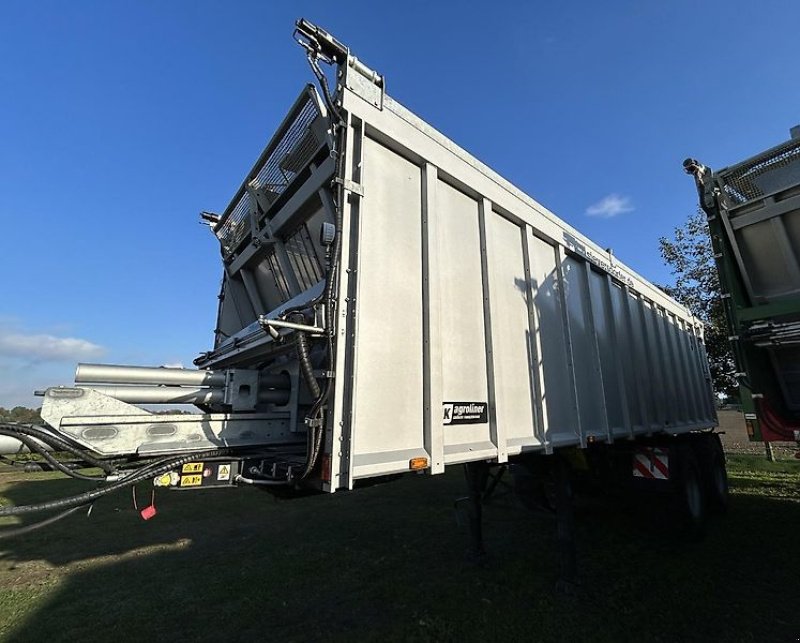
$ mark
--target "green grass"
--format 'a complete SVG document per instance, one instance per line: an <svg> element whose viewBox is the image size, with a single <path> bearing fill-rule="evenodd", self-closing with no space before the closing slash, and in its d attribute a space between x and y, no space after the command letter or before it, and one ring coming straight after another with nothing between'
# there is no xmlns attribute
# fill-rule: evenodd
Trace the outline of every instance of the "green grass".
<svg viewBox="0 0 800 643"><path fill-rule="evenodd" d="M558 572L552 517L527 513L503 495L487 506L485 534L490 556L485 566L465 562L466 534L454 523L453 500L464 493L460 470L436 477L412 476L396 482L346 493L281 502L254 489L158 493L158 516L146 523L132 510L129 492L98 501L91 517L73 516L52 527L15 540L0 540L0 636L11 641L269 640L284 641L439 640L648 641L791 641L800 635L800 620L793 606L800 589L800 557L797 552L800 529L800 460L769 464L754 456L733 456L730 463L732 503L730 515L713 519L706 543L688 544L670 527L669 512L657 496L644 503L581 500L577 509L580 585L577 596L565 598L553 591ZM0 474L1 501L22 503L71 493L86 487L56 474ZM138 500L149 500L149 490L141 486Z"/></svg>
<svg viewBox="0 0 800 643"><path fill-rule="evenodd" d="M742 471L770 473L785 474L797 474L800 470L800 460L795 458L781 459L772 462L768 460L762 455L734 454L728 454L727 457L728 466L731 474L735 475Z"/></svg>

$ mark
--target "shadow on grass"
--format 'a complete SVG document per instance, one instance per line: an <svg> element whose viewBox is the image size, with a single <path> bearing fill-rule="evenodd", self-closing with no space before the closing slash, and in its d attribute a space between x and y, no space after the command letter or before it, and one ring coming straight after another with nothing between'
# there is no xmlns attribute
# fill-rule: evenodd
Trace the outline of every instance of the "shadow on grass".
<svg viewBox="0 0 800 643"><path fill-rule="evenodd" d="M708 541L699 545L684 545L668 527L669 517L652 501L643 507L594 499L580 503L577 513L581 591L576 599L563 599L552 592L558 569L552 518L529 514L502 500L486 508L487 566L475 567L464 563L465 537L453 524L453 499L464 494L462 476L457 471L433 478L414 477L360 491L281 502L251 489L162 494L156 499L161 514L146 524L128 508L127 496L107 499L91 519L73 518L21 540L1 542L4 585L14 582L23 609L9 620L8 640L217 640L457 640L793 640L800 627L791 609L775 610L774 605L789 605L799 589L800 563L794 553L800 518L800 504L756 495L734 495L731 515L711 522ZM20 482L4 495L21 503L32 493L40 498L48 491L37 485L59 485L62 496L69 481ZM36 575L42 559L54 566L46 571L62 580L39 595L25 574Z"/></svg>

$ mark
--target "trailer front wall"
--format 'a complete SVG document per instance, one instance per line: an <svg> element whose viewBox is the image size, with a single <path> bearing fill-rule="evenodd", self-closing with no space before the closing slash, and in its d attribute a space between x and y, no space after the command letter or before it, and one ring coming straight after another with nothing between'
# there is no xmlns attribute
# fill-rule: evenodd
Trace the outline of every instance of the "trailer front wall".
<svg viewBox="0 0 800 643"><path fill-rule="evenodd" d="M342 447L333 469L334 486L349 486L358 478L408 470L410 458L427 457L434 474L449 464L481 459L502 461L525 450L543 450L658 431L678 432L716 425L701 326L684 309L530 200L387 97L381 108L346 90L342 98L350 119L345 181L346 278L341 279L340 300L347 300L336 335L347 342L337 364L339 399L346 402L335 418L333 437Z"/></svg>

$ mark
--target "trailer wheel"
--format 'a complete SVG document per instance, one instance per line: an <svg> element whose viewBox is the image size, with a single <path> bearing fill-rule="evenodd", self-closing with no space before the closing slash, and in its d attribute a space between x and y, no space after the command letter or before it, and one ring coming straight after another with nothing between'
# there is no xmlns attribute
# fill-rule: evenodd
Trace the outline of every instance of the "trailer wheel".
<svg viewBox="0 0 800 643"><path fill-rule="evenodd" d="M706 529L707 509L706 491L703 476L695 450L688 444L682 444L675 449L677 470L675 480L679 519L687 537L694 542L704 539Z"/></svg>
<svg viewBox="0 0 800 643"><path fill-rule="evenodd" d="M703 442L703 469L706 491L706 495L708 499L709 508L719 513L726 513L729 503L729 490L725 454L718 434L708 434Z"/></svg>

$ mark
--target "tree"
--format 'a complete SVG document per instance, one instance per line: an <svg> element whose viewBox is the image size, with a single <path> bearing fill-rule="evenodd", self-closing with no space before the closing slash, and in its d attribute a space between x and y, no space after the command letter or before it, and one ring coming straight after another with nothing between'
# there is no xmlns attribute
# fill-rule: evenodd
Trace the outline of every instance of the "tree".
<svg viewBox="0 0 800 643"><path fill-rule="evenodd" d="M39 424L43 422L39 414L42 408L36 409L31 409L24 407L18 406L11 409L6 409L0 406L0 421L28 423Z"/></svg>
<svg viewBox="0 0 800 643"><path fill-rule="evenodd" d="M663 288L666 292L688 308L705 324L705 343L709 361L713 385L716 392L730 398L738 399L738 387L735 375L736 367L728 339L729 333L707 221L701 210L690 216L684 224L674 229L674 239L659 238L661 257L671 269L675 280L674 285Z"/></svg>

